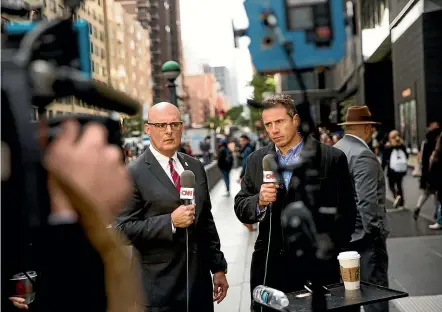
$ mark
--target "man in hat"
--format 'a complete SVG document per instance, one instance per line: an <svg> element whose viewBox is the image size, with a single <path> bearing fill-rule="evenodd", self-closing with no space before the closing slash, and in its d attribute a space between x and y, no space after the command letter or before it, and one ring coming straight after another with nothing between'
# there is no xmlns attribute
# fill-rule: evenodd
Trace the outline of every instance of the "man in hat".
<svg viewBox="0 0 442 312"><path fill-rule="evenodd" d="M384 173L376 156L370 149L368 144L371 140L374 125L379 124L371 120L371 114L367 106L352 106L347 109L346 122L339 124L345 127L345 136L333 146L346 153L350 172L354 182L357 207L357 216L355 228L351 242L352 248L361 254L361 280L383 286L388 286L388 257L386 247L386 239L389 233L389 228L387 220L385 205L386 193ZM371 305L363 308L366 312L383 311L388 311L388 302Z"/></svg>

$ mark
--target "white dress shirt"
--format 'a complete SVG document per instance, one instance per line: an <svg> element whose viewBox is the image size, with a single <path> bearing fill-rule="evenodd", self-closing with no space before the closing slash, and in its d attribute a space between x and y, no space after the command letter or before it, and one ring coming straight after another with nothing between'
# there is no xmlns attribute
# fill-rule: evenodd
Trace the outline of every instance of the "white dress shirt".
<svg viewBox="0 0 442 312"><path fill-rule="evenodd" d="M170 170L169 162L170 158L162 154L155 149L151 144L149 147L153 155L159 163L171 181L173 182L172 176ZM171 158L173 159L173 163L175 171L180 175L184 170L184 169L182 165L177 156L177 155L176 151L173 156ZM176 229L172 222L171 224L172 226L172 232L175 233Z"/></svg>
<svg viewBox="0 0 442 312"><path fill-rule="evenodd" d="M150 149L152 153L163 169L171 181L173 182L173 181L170 170L169 163L170 158L166 156L165 156L159 152L151 145L150 144ZM184 170L184 169L182 165L177 156L177 155L176 151L175 154L172 156L174 168L178 175L181 175Z"/></svg>

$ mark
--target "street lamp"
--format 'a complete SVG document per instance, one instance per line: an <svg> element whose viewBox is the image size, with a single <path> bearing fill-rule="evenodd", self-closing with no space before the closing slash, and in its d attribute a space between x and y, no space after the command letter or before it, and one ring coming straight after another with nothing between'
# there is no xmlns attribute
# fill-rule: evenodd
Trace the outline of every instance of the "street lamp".
<svg viewBox="0 0 442 312"><path fill-rule="evenodd" d="M164 75L164 76L168 81L168 82L167 86L169 90L170 98L171 103L175 105L176 107L177 105L178 107L175 81L180 74L181 72L180 64L174 61L166 61L162 66L162 71Z"/></svg>

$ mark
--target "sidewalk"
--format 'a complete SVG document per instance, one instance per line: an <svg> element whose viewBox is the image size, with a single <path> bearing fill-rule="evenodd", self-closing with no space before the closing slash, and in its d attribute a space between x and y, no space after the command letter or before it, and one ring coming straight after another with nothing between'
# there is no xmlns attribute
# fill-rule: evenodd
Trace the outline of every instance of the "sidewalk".
<svg viewBox="0 0 442 312"><path fill-rule="evenodd" d="M240 185L235 181L239 174L239 170L233 170L231 174L231 197L222 197L225 193L225 187L222 181L217 184L211 191L212 211L221 241L221 248L225 255L228 265L228 272L227 276L230 287L227 296L221 304L215 306L215 312L250 312L250 295L249 284L250 266L254 243L258 232L249 232L246 227L239 222L233 210L234 200L234 196L240 189Z"/></svg>

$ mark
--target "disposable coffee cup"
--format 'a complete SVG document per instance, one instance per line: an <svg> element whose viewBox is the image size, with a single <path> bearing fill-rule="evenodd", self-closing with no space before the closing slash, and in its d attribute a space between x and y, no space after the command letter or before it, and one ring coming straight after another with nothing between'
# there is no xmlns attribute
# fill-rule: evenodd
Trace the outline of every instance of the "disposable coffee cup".
<svg viewBox="0 0 442 312"><path fill-rule="evenodd" d="M25 299L24 304L29 304L33 302L35 298L35 290L32 284L36 282L37 274L35 271L29 271L25 273L19 273L13 276L10 280L11 293L10 296L13 297L17 297Z"/></svg>
<svg viewBox="0 0 442 312"><path fill-rule="evenodd" d="M352 251L347 252L341 252L338 256L340 267L341 277L344 283L345 290L355 290L360 289L360 256L358 252Z"/></svg>

